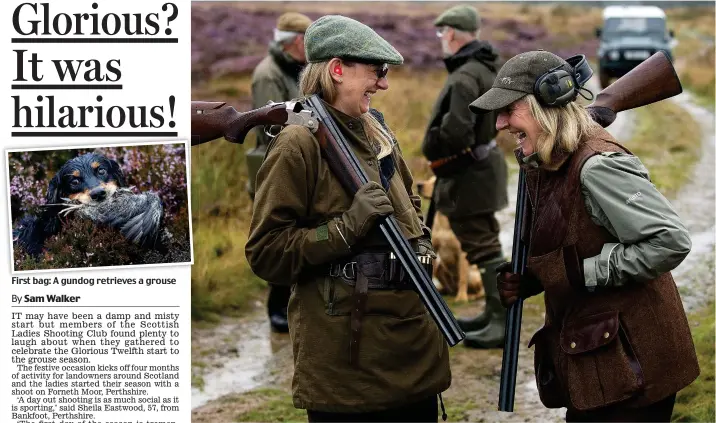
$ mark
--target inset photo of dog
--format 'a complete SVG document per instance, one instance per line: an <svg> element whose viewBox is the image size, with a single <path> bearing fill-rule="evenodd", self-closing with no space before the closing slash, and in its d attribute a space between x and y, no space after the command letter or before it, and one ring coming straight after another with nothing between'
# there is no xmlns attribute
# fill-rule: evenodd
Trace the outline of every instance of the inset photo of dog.
<svg viewBox="0 0 716 423"><path fill-rule="evenodd" d="M147 145L108 146L57 150L8 151L8 179L10 183L9 195L14 271L112 266L191 263L192 259L189 201L187 186L187 143L174 141Z"/></svg>

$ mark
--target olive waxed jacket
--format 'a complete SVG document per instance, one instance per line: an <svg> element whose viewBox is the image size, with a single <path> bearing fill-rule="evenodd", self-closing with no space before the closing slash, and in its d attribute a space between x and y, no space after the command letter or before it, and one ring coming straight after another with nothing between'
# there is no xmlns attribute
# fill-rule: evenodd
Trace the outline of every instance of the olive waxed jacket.
<svg viewBox="0 0 716 423"><path fill-rule="evenodd" d="M411 290L369 290L362 325L358 365L349 363L350 341L350 313L353 306L353 287L339 279L327 276L325 269L331 261L348 259L352 254L363 249L385 249L386 243L377 227L350 250L338 231L338 226L345 235L340 217L351 205L353 198L342 187L322 156L317 139L303 126L287 126L272 142L257 176L257 188L249 238L246 247L246 256L254 272L271 283L293 286L288 311L294 359L293 400L296 408L340 412L364 412L396 407L440 393L449 387L451 379L447 344L416 293ZM388 192L399 228L408 240L423 236L419 197L412 193L412 177L396 143L393 152L396 167ZM326 105L370 179L380 183L377 158L359 119L352 118Z"/></svg>
<svg viewBox="0 0 716 423"><path fill-rule="evenodd" d="M496 135L496 116L494 112L478 115L471 112L468 107L470 103L490 89L499 67L497 55L487 42L475 41L464 46L454 55L445 60L449 76L434 106L423 142L422 151L426 158L431 161L458 154L471 146L489 143ZM507 169L504 156L499 148L493 148L488 157L465 168L460 172L448 177L440 177L434 189L434 199L437 209L448 217L460 217L497 211L507 206Z"/></svg>

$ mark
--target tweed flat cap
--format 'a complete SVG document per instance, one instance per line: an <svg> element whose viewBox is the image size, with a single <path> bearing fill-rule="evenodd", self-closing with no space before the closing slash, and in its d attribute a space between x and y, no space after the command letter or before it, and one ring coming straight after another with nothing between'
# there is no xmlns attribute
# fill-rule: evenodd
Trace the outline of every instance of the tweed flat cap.
<svg viewBox="0 0 716 423"><path fill-rule="evenodd" d="M308 27L311 25L312 21L310 18L302 14L294 12L288 12L281 15L277 20L276 29L283 31L290 32L305 33Z"/></svg>
<svg viewBox="0 0 716 423"><path fill-rule="evenodd" d="M399 65L403 63L403 57L394 47L369 27L355 20L339 15L327 15L318 19L307 29L304 40L307 60L310 63L325 61L335 57L359 62L380 63Z"/></svg>
<svg viewBox="0 0 716 423"><path fill-rule="evenodd" d="M491 88L468 106L473 113L479 114L503 108L516 101L528 94L533 94L536 81L541 75L558 66L564 66L565 70L571 72L572 68L565 60L554 54L543 50L520 53L507 61L498 72Z"/></svg>
<svg viewBox="0 0 716 423"><path fill-rule="evenodd" d="M480 28L480 20L478 12L474 7L463 5L459 5L451 8L442 13L434 22L434 26L448 26L462 31L475 32Z"/></svg>

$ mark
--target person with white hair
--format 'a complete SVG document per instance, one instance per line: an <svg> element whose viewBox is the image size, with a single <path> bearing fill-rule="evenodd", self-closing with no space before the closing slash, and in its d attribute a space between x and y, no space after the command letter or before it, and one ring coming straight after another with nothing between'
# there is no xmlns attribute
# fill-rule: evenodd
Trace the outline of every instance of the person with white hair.
<svg viewBox="0 0 716 423"><path fill-rule="evenodd" d="M499 235L501 230L494 213L507 206L507 167L503 154L496 144L496 113L477 116L469 112L468 105L491 87L500 65L499 55L489 42L479 39L481 20L477 10L470 5L457 5L443 12L434 22L444 55L448 76L444 86L435 103L422 145L423 155L434 164L442 162L440 167L431 166L437 178L432 196L435 209L446 216L470 264L477 265L481 273L486 295L484 312L475 316L458 318L458 323L466 335L464 345L475 348L499 348L504 344L505 324L505 311L501 306L497 290L496 267L504 261Z"/></svg>

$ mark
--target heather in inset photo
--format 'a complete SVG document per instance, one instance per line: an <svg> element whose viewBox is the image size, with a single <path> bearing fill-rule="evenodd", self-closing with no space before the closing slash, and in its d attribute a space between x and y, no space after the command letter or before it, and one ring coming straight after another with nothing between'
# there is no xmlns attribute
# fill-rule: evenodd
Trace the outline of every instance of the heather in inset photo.
<svg viewBox="0 0 716 423"><path fill-rule="evenodd" d="M185 144L180 142L148 145L33 151L11 151L8 155L14 271L29 270L191 262L191 244L188 205L186 152Z"/></svg>

